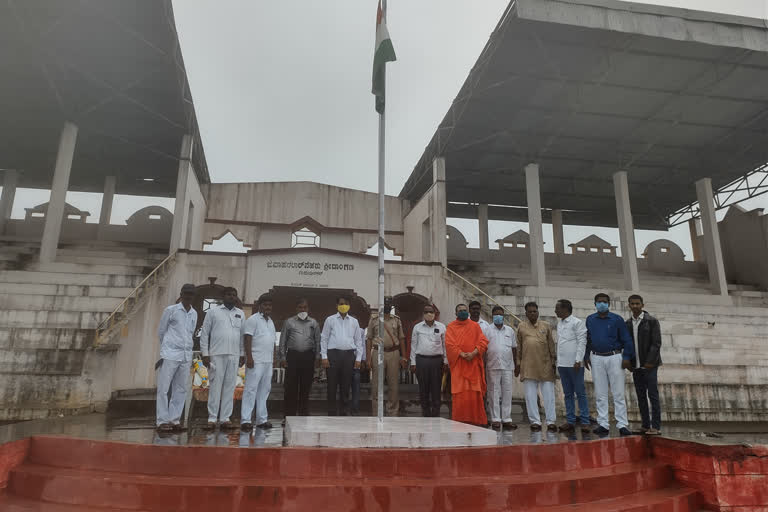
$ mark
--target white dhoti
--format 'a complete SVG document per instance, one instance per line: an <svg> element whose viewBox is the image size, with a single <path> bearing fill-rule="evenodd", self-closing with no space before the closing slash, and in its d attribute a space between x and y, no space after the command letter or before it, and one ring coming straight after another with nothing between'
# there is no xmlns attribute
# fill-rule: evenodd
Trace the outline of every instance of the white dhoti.
<svg viewBox="0 0 768 512"><path fill-rule="evenodd" d="M608 396L610 391L613 398L615 419L618 429L628 427L627 412L625 398L625 377L622 365L623 358L621 353L608 356L601 356L592 354L590 358L592 375L596 400L597 416L598 424L606 429L610 429Z"/></svg>
<svg viewBox="0 0 768 512"><path fill-rule="evenodd" d="M219 418L221 422L229 422L232 413L234 394L236 384L239 356L235 355L212 355L209 371L208 416L208 422L215 423Z"/></svg>
<svg viewBox="0 0 768 512"><path fill-rule="evenodd" d="M157 372L156 420L158 425L167 424L179 425L185 403L187 391L189 386L190 368L191 362L175 361L163 358L162 364Z"/></svg>
<svg viewBox="0 0 768 512"><path fill-rule="evenodd" d="M538 391L541 390L542 401L544 408L547 425L553 425L556 421L555 402L554 381L542 381L531 379L524 379L524 385L526 404L530 424L542 425L541 424L538 402Z"/></svg>
<svg viewBox="0 0 768 512"><path fill-rule="evenodd" d="M486 372L487 382L487 392L488 408L491 422L512 423L511 415L512 397L514 378L514 370L489 370Z"/></svg>
<svg viewBox="0 0 768 512"><path fill-rule="evenodd" d="M273 365L270 361L265 363L255 363L253 368L246 368L246 376L242 402L242 406L241 423L252 423L254 404L256 409L255 424L259 425L267 422L268 417L267 404L267 400L271 390L271 383L273 371Z"/></svg>

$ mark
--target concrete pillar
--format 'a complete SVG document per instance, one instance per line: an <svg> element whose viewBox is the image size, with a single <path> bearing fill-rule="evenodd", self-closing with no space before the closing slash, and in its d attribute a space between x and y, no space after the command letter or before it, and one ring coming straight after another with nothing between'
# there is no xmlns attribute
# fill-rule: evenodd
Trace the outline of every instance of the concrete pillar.
<svg viewBox="0 0 768 512"><path fill-rule="evenodd" d="M698 226L697 219L693 218L688 221L690 237L691 241L693 261L702 261L702 257L701 248L699 241L699 231Z"/></svg>
<svg viewBox="0 0 768 512"><path fill-rule="evenodd" d="M116 184L116 176L107 176L105 180L100 213L99 226L105 226L110 224L112 210Z"/></svg>
<svg viewBox="0 0 768 512"><path fill-rule="evenodd" d="M8 220L11 216L18 179L18 171L14 170L4 170L4 176L2 194L0 197L0 235L4 233L6 224Z"/></svg>
<svg viewBox="0 0 768 512"><path fill-rule="evenodd" d="M478 204L479 244L480 249L485 250L489 250L489 229L488 206L487 204Z"/></svg>
<svg viewBox="0 0 768 512"><path fill-rule="evenodd" d="M539 164L532 163L525 166L525 173L527 197L529 231L531 266L531 274L534 286L541 287L545 286L546 282L545 275L545 260L543 238L543 232L539 178Z"/></svg>
<svg viewBox="0 0 768 512"><path fill-rule="evenodd" d="M720 295L728 295L728 290L718 226L716 219L711 178L704 178L696 182L696 190L698 203L700 208L705 254L711 285L714 293Z"/></svg>
<svg viewBox="0 0 768 512"><path fill-rule="evenodd" d="M446 180L446 165L444 156L433 159L433 187L431 217L433 248L431 252L431 260L440 262L443 266L447 266L447 203Z"/></svg>
<svg viewBox="0 0 768 512"><path fill-rule="evenodd" d="M61 231L67 191L78 131L76 124L66 122L61 132L48 207L46 214L40 252L40 262L51 262L55 259Z"/></svg>
<svg viewBox="0 0 768 512"><path fill-rule="evenodd" d="M637 254L628 188L627 171L619 171L614 174L613 177L621 250L625 289L632 291L639 291L639 276L637 264Z"/></svg>
<svg viewBox="0 0 768 512"><path fill-rule="evenodd" d="M563 216L563 213L561 209L552 210L552 220L554 244L554 250L556 254L565 254L564 243Z"/></svg>
<svg viewBox="0 0 768 512"><path fill-rule="evenodd" d="M172 254L179 249L188 247L189 241L184 240L186 233L186 223L192 221L188 218L188 197L187 190L189 174L193 172L191 160L193 147L193 137L190 135L184 135L182 139L178 172L173 221L169 253Z"/></svg>

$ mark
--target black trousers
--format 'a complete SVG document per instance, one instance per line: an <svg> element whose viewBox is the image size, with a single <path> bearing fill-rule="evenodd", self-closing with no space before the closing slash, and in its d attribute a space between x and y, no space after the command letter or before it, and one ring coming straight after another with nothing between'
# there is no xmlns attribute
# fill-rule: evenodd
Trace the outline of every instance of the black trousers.
<svg viewBox="0 0 768 512"><path fill-rule="evenodd" d="M345 416L349 415L350 409L350 401L349 394L351 389L354 366L356 358L355 350L350 350L328 349L327 355L330 366L327 370L327 390L328 412L329 417L338 415ZM339 394L341 404L337 407L337 390Z"/></svg>
<svg viewBox="0 0 768 512"><path fill-rule="evenodd" d="M659 394L658 390L657 375L658 368L647 369L643 368L634 369L632 374L638 401L638 405L642 420L642 427L660 430L661 426L661 412ZM650 401L651 410L649 415L649 403Z"/></svg>
<svg viewBox="0 0 768 512"><path fill-rule="evenodd" d="M285 374L285 379L284 410L285 416L309 416L309 396L314 376L315 354L314 350L308 350L303 352L292 350L288 350L286 356L287 366Z"/></svg>
<svg viewBox="0 0 768 512"><path fill-rule="evenodd" d="M416 375L418 380L421 406L423 417L438 417L440 413L443 358L443 355L427 356L417 355L416 356Z"/></svg>

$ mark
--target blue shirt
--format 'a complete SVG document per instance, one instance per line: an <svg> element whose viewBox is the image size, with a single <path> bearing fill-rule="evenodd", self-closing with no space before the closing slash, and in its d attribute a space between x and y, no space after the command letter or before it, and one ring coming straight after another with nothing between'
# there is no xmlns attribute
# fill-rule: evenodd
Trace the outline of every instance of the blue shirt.
<svg viewBox="0 0 768 512"><path fill-rule="evenodd" d="M631 360L634 356L634 348L633 341L625 322L623 318L616 314L609 312L606 317L600 317L597 312L589 316L586 321L587 331L587 358L592 352L605 353L617 350L623 350L623 360Z"/></svg>

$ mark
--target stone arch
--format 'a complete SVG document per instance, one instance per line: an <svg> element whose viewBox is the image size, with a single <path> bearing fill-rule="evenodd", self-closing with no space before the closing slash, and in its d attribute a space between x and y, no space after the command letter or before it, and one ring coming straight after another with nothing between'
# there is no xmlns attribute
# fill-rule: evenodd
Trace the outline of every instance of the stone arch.
<svg viewBox="0 0 768 512"><path fill-rule="evenodd" d="M273 319L277 331L281 330L283 322L295 313L295 303L300 298L306 298L309 303L309 311L311 316L316 319L322 327L326 318L336 313L336 300L338 296L343 295L350 296L351 302L350 315L357 319L362 329L367 328L371 315L370 306L366 299L358 295L353 289L341 289L283 286L274 286L268 290L273 299Z"/></svg>
<svg viewBox="0 0 768 512"><path fill-rule="evenodd" d="M681 269L685 264L685 255L682 249L673 241L666 239L661 239L651 242L645 249L642 255L646 260L649 268L655 270L669 272L675 272Z"/></svg>

